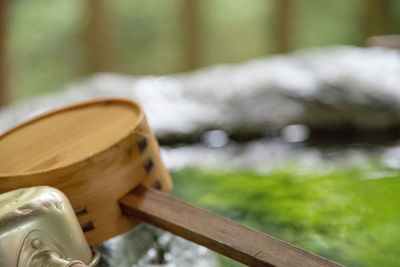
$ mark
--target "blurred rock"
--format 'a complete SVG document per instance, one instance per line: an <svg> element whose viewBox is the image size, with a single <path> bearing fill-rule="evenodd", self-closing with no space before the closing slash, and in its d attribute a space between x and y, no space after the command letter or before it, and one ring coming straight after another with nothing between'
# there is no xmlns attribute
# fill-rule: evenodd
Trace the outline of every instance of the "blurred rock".
<svg viewBox="0 0 400 267"><path fill-rule="evenodd" d="M205 131L214 129L223 130L232 135L251 134L260 135L271 129L278 129L291 124L305 124L311 129L328 129L333 126L346 127L353 129L386 129L400 126L400 53L396 50L377 48L332 47L255 60L235 65L224 65L214 66L183 74L154 77L134 77L111 74L99 74L70 85L62 92L21 103L3 110L0 114L0 132L26 118L56 107L89 99L105 97L122 97L135 99L143 105L151 125L159 137L164 138L180 136L198 137Z"/></svg>

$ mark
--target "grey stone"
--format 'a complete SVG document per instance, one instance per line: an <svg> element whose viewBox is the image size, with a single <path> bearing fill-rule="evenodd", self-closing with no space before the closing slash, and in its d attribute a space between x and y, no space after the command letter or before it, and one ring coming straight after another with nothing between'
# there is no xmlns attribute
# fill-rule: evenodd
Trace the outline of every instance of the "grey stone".
<svg viewBox="0 0 400 267"><path fill-rule="evenodd" d="M144 107L151 126L159 137L198 134L209 129L221 129L229 132L261 132L272 128L280 128L289 124L305 124L311 127L326 127L330 125L347 124L362 129L381 129L400 125L400 53L396 50L391 50L376 48L331 47L254 60L234 65L224 65L214 66L183 74L160 76L131 77L114 74L99 74L69 85L64 91L20 103L5 109L0 113L0 132L22 120L50 109L85 100L104 97L122 97L134 99L140 102Z"/></svg>

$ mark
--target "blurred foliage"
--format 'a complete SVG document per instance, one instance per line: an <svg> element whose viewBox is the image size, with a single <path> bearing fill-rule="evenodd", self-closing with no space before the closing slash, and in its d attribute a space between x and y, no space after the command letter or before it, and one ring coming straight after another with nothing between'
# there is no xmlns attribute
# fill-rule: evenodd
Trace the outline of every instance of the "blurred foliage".
<svg viewBox="0 0 400 267"><path fill-rule="evenodd" d="M301 48L330 45L332 44L351 45L363 45L365 41L363 34L363 22L362 18L363 14L364 0L339 1L335 0L327 0L323 1L315 0L305 0L298 4L298 13L297 21L294 33L295 37L295 46Z"/></svg>
<svg viewBox="0 0 400 267"><path fill-rule="evenodd" d="M20 1L13 1L10 9L9 34L8 44L9 50L9 59L11 67L11 76L12 95L13 99L17 99L30 97L36 94L44 93L56 90L66 83L80 76L82 63L81 58L82 52L81 41L81 32L80 27L82 20L82 1L77 0L63 1L52 1L48 0L32 1L18 0Z"/></svg>
<svg viewBox="0 0 400 267"><path fill-rule="evenodd" d="M36 94L50 92L60 89L67 83L84 75L86 67L84 37L89 13L85 1L76 0L62 1L40 0L12 0L8 29L9 35L8 42L12 76L11 81L13 100L31 97ZM141 1L118 0L104 1L111 23L115 59L114 71L135 75L150 74L167 74L184 70L184 50L186 49L182 34L182 30L185 24L182 20L182 0L173 0L165 1L153 0ZM199 67L212 64L237 62L270 54L276 51L276 5L278 0L263 1L259 0L215 1L200 1L200 36ZM337 44L360 45L364 43L362 20L364 0L296 0L293 22L292 37L293 49ZM400 25L400 1L392 1L394 24L398 29Z"/></svg>
<svg viewBox="0 0 400 267"><path fill-rule="evenodd" d="M181 198L284 240L302 248L350 266L400 266L400 259L398 253L400 249L400 197L398 193L400 189L400 172L386 168L371 160L371 164L366 166L328 166L322 165L317 168L307 169L292 165L284 169L278 169L267 174L258 174L250 171L232 172L217 170L204 170L189 168L172 172L175 185L174 194ZM223 257L223 266L242 266Z"/></svg>

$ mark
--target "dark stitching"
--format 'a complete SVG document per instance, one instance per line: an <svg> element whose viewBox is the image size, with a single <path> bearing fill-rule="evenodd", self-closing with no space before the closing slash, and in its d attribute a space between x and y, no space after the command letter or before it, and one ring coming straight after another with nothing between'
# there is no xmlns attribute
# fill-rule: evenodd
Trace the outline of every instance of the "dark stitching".
<svg viewBox="0 0 400 267"><path fill-rule="evenodd" d="M162 187L160 181L157 180L152 186L154 188L158 190L161 190Z"/></svg>
<svg viewBox="0 0 400 267"><path fill-rule="evenodd" d="M83 207L76 208L74 211L76 215L77 216L81 216L88 213L87 209L84 205Z"/></svg>
<svg viewBox="0 0 400 267"><path fill-rule="evenodd" d="M147 148L148 142L147 144L147 140L148 139L144 138L138 142L139 151L142 152Z"/></svg>
<svg viewBox="0 0 400 267"><path fill-rule="evenodd" d="M154 165L153 161L151 159L147 160L147 161L144 166L145 172L148 173L153 169Z"/></svg>
<svg viewBox="0 0 400 267"><path fill-rule="evenodd" d="M83 231L83 232L87 232L95 229L94 225L92 221L90 221L86 223L81 226L81 227Z"/></svg>

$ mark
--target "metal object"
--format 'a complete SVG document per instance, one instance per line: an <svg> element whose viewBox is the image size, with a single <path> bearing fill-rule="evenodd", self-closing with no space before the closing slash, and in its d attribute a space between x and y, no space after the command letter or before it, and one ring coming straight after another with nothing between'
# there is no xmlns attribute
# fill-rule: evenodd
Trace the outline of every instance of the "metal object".
<svg viewBox="0 0 400 267"><path fill-rule="evenodd" d="M95 266L99 260L99 254L92 252L86 240L72 208L68 200L64 194L58 190L50 187L42 186L37 187L25 188L8 192L0 195L0 265L3 267L40 267L44 266L49 267L62 267Z"/></svg>

